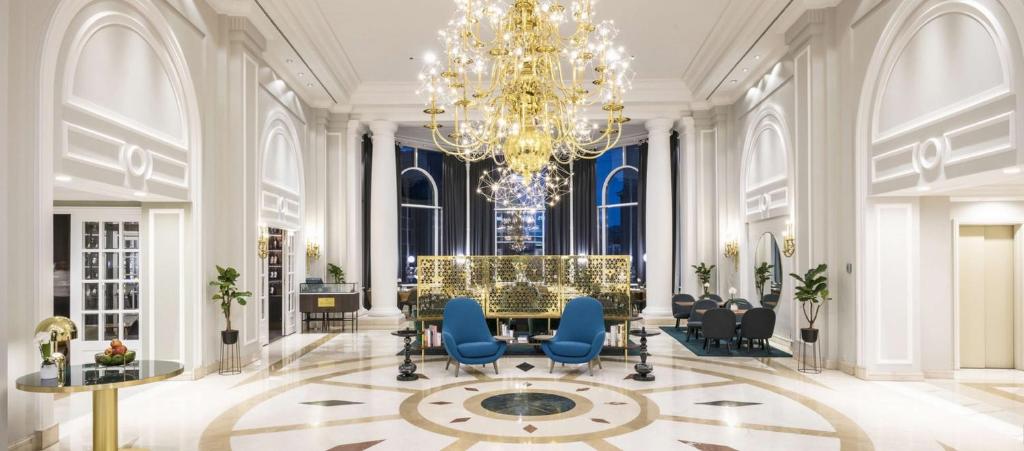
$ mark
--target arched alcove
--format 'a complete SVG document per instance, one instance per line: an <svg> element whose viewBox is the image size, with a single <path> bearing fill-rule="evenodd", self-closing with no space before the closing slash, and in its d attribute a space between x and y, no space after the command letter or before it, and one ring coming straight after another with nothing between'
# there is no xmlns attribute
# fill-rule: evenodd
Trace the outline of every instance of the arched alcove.
<svg viewBox="0 0 1024 451"><path fill-rule="evenodd" d="M42 149L53 149L53 171L74 177L77 188L123 196L144 192L159 200L191 200L192 172L200 146L197 101L185 57L169 26L153 5L145 1L101 1L65 1L55 14L44 44L40 117Z"/></svg>
<svg viewBox="0 0 1024 451"><path fill-rule="evenodd" d="M766 107L756 113L746 134L742 164L744 208L747 220L754 221L789 215L791 197L789 188L790 140L789 130L782 113L773 107Z"/></svg>
<svg viewBox="0 0 1024 451"><path fill-rule="evenodd" d="M1021 71L1024 66L1021 42L1007 5L998 0L963 1L959 0L923 0L903 3L886 27L869 64L861 104L860 126L867 127L859 137L868 158L866 174L870 195L898 193L908 188L927 185L942 188L946 182L1018 164L1020 151L1014 140L1021 123L1018 112L1021 108Z"/></svg>
<svg viewBox="0 0 1024 451"><path fill-rule="evenodd" d="M285 112L275 110L269 115L263 130L261 142L260 175L260 218L262 223L292 230L300 230L302 226L302 204L304 188L302 158L300 143L297 131L292 121Z"/></svg>

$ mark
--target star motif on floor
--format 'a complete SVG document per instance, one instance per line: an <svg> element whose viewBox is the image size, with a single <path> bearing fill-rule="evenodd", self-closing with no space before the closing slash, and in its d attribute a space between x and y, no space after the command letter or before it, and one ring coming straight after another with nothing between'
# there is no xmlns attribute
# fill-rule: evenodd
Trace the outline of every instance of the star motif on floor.
<svg viewBox="0 0 1024 451"><path fill-rule="evenodd" d="M752 402L735 401L725 400L714 401L697 403L695 404L702 405L706 405L722 407L740 407L756 405L760 405L762 403Z"/></svg>
<svg viewBox="0 0 1024 451"><path fill-rule="evenodd" d="M328 407L341 406L348 405L363 404L362 402L358 402L341 400L324 400L320 401L316 401L302 402L300 404L317 406Z"/></svg>
<svg viewBox="0 0 1024 451"><path fill-rule="evenodd" d="M609 421L606 420L601 418L591 418L591 421L598 423L607 424L609 424Z"/></svg>
<svg viewBox="0 0 1024 451"><path fill-rule="evenodd" d="M701 451L739 451L734 448L728 446L712 444L696 442L681 440L679 442L695 448Z"/></svg>
<svg viewBox="0 0 1024 451"><path fill-rule="evenodd" d="M622 402L613 401L611 402L606 402L606 404L611 405L617 405L615 406L621 405L625 405L628 403Z"/></svg>
<svg viewBox="0 0 1024 451"><path fill-rule="evenodd" d="M535 366L527 362L523 362L518 365L515 367L525 372L527 372L534 368Z"/></svg>
<svg viewBox="0 0 1024 451"><path fill-rule="evenodd" d="M579 392L590 390L590 388L585 387L583 388L577 388L576 391Z"/></svg>
<svg viewBox="0 0 1024 451"><path fill-rule="evenodd" d="M430 404L437 405L446 405L451 404L451 402L443 401L438 401L434 402L430 402Z"/></svg>
<svg viewBox="0 0 1024 451"><path fill-rule="evenodd" d="M465 390L467 391L471 391L478 392L479 390L479 389L472 387L466 387Z"/></svg>
<svg viewBox="0 0 1024 451"><path fill-rule="evenodd" d="M341 445L336 446L329 449L326 451L360 451L365 450L378 444L385 440L376 440L374 441L368 441L364 442L352 443Z"/></svg>
<svg viewBox="0 0 1024 451"><path fill-rule="evenodd" d="M470 418L468 417L462 417L460 418L456 418L450 421L450 423L461 423L470 420Z"/></svg>
<svg viewBox="0 0 1024 451"><path fill-rule="evenodd" d="M533 424L529 424L523 428L523 430L531 434L537 430L538 428L532 425Z"/></svg>

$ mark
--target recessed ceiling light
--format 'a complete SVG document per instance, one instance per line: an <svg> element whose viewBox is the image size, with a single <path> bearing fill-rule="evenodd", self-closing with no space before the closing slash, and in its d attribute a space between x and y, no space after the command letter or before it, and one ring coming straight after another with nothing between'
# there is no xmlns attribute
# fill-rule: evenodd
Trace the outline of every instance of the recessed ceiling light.
<svg viewBox="0 0 1024 451"><path fill-rule="evenodd" d="M930 191L930 187L928 186L919 186L918 188L917 186L917 191L921 192L925 192Z"/></svg>
<svg viewBox="0 0 1024 451"><path fill-rule="evenodd" d="M133 194L138 197L144 197L148 194L146 192L140 191L135 191Z"/></svg>
<svg viewBox="0 0 1024 451"><path fill-rule="evenodd" d="M313 87L314 85L314 84L310 82L311 83L307 83L306 86L309 87Z"/></svg>
<svg viewBox="0 0 1024 451"><path fill-rule="evenodd" d="M286 63L290 64L294 62L294 60L290 58L287 58L286 61Z"/></svg>
<svg viewBox="0 0 1024 451"><path fill-rule="evenodd" d="M305 73L303 72L298 72L298 76L300 77L304 77L305 75Z"/></svg>
<svg viewBox="0 0 1024 451"><path fill-rule="evenodd" d="M55 180L59 182L70 182L72 179L72 177L65 175L60 174L55 176Z"/></svg>
<svg viewBox="0 0 1024 451"><path fill-rule="evenodd" d="M731 81L730 79L730 83L734 84L738 82L737 81L736 79L732 79Z"/></svg>
<svg viewBox="0 0 1024 451"><path fill-rule="evenodd" d="M1003 171L1004 174L1017 174L1021 173L1021 169L1019 166L1016 166L1012 167L1004 168Z"/></svg>
<svg viewBox="0 0 1024 451"><path fill-rule="evenodd" d="M758 60L762 57L759 55L755 55L754 58L756 60Z"/></svg>
<svg viewBox="0 0 1024 451"><path fill-rule="evenodd" d="M749 70L748 68L744 68L743 67L742 72L746 73L750 71Z"/></svg>

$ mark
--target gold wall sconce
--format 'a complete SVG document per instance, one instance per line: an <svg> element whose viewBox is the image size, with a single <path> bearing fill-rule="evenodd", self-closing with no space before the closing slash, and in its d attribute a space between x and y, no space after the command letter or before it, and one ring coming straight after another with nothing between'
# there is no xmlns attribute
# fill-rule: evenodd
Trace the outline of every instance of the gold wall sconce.
<svg viewBox="0 0 1024 451"><path fill-rule="evenodd" d="M261 229L260 233L257 239L258 247L258 255L260 259L264 259L268 256L269 252L269 240L267 235L265 231Z"/></svg>
<svg viewBox="0 0 1024 451"><path fill-rule="evenodd" d="M795 253L796 248L795 237L793 231L793 225L791 221L786 221L786 231L783 236L783 247L782 252L787 258L792 257Z"/></svg>
<svg viewBox="0 0 1024 451"><path fill-rule="evenodd" d="M308 241L306 247L306 254L307 258L314 261L319 259L321 255L320 248L319 244L313 241Z"/></svg>
<svg viewBox="0 0 1024 451"><path fill-rule="evenodd" d="M724 256L732 260L734 265L738 267L738 259L740 251L739 246L738 240L732 239L725 242L724 252Z"/></svg>

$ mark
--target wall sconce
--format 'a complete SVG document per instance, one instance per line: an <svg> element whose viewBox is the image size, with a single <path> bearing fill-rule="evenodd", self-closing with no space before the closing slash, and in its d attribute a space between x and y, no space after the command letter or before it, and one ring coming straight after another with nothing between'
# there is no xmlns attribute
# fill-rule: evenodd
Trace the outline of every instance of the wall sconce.
<svg viewBox="0 0 1024 451"><path fill-rule="evenodd" d="M307 258L314 261L319 259L321 255L320 248L319 244L313 241L308 241L306 248L306 254Z"/></svg>
<svg viewBox="0 0 1024 451"><path fill-rule="evenodd" d="M265 230L261 229L259 235L257 239L258 247L258 257L265 260L269 252L268 237Z"/></svg>
<svg viewBox="0 0 1024 451"><path fill-rule="evenodd" d="M725 245L724 256L728 258L733 260L734 265L738 265L739 248L739 244L737 240L733 239L726 242Z"/></svg>
<svg viewBox="0 0 1024 451"><path fill-rule="evenodd" d="M786 231L783 236L783 247L782 252L787 258L791 257L795 254L796 246L795 241L795 237L793 231L793 225L791 221L786 221Z"/></svg>

